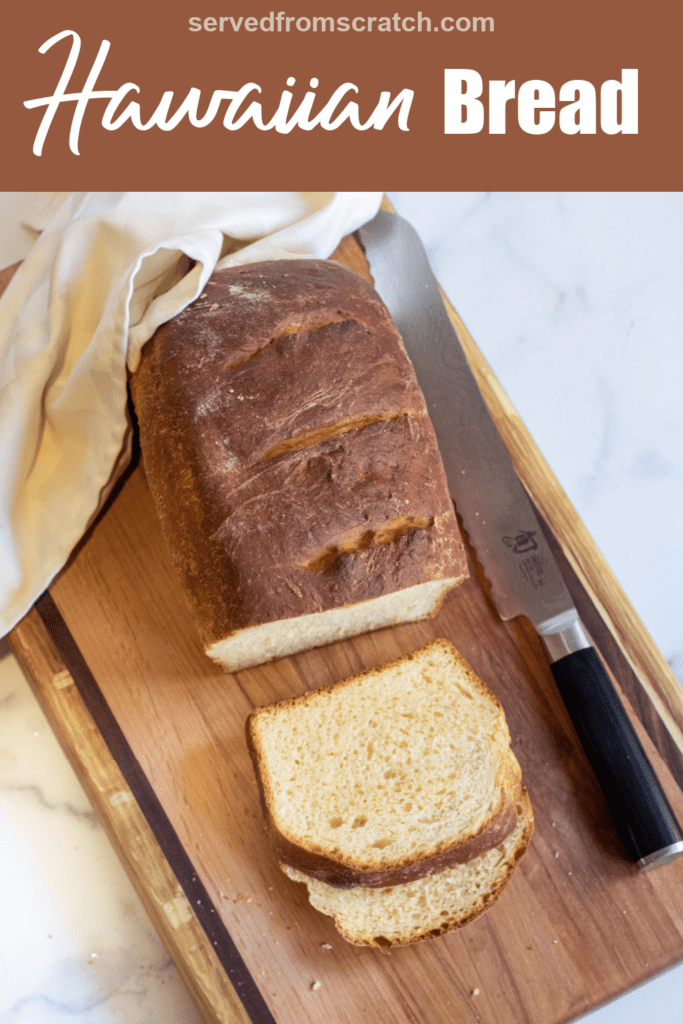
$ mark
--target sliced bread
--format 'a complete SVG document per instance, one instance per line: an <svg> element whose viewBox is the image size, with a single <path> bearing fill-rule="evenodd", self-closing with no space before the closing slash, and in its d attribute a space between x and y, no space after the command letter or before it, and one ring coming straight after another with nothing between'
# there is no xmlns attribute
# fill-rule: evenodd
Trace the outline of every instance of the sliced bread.
<svg viewBox="0 0 683 1024"><path fill-rule="evenodd" d="M247 723L247 737L259 784L264 812L279 861L328 885L345 888L394 885L439 872L448 864L465 862L500 844L518 825L517 799L521 783L521 770L509 747L509 732L500 703L449 642L439 639L388 665L305 695L254 710Z"/></svg>
<svg viewBox="0 0 683 1024"><path fill-rule="evenodd" d="M516 827L501 843L467 863L454 866L433 875L388 888L358 887L344 891L328 885L286 865L282 865L284 871L293 880L308 885L310 903L318 910L334 919L335 926L345 939L353 944L382 947L406 945L431 936L436 936L467 924L491 907L505 887L517 863L526 850L533 831L533 815L527 792L520 787L516 801Z"/></svg>

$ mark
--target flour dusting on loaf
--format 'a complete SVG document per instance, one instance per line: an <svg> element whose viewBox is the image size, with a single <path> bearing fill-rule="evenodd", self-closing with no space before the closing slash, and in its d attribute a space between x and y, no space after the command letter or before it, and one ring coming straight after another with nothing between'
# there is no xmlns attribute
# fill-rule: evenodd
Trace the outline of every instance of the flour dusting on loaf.
<svg viewBox="0 0 683 1024"><path fill-rule="evenodd" d="M433 615L448 591L467 576L466 560L433 430L415 375L398 332L380 298L361 276L332 261L285 260L245 265L215 273L199 299L158 330L146 346L130 385L139 426L144 469L171 555L182 580L207 653L233 671L369 630Z"/></svg>

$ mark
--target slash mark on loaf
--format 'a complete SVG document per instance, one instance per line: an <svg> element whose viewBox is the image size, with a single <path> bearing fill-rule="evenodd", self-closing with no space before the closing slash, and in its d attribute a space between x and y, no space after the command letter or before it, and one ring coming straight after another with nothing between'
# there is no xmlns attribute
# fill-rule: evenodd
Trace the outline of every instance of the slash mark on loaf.
<svg viewBox="0 0 683 1024"><path fill-rule="evenodd" d="M408 515L394 518L378 531L366 530L360 533L352 534L339 545L331 546L327 548L320 554L302 564L302 568L312 571L321 571L326 569L330 566L343 554L364 550L374 543L379 545L393 543L409 530L428 529L432 527L434 523L433 517L424 517Z"/></svg>

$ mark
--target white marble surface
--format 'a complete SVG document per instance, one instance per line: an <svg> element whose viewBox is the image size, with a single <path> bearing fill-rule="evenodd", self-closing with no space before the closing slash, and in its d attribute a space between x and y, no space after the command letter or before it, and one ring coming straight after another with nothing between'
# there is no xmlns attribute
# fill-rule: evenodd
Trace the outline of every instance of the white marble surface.
<svg viewBox="0 0 683 1024"><path fill-rule="evenodd" d="M393 204L420 230L439 278L677 676L683 683L683 543L680 536L683 501L683 288L683 194L392 193ZM0 1024L196 1024L201 1020L139 903L5 643L0 643ZM683 965L583 1018L590 1024L678 1024L683 1018ZM0 267L24 256L32 238L16 226L24 194L0 194Z"/></svg>

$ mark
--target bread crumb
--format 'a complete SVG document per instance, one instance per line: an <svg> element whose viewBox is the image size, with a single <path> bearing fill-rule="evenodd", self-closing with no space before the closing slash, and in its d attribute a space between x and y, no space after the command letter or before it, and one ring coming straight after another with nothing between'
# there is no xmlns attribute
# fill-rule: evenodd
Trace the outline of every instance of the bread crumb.
<svg viewBox="0 0 683 1024"><path fill-rule="evenodd" d="M559 859L560 854L559 852L555 852L554 856L556 860L558 857Z"/></svg>
<svg viewBox="0 0 683 1024"><path fill-rule="evenodd" d="M333 948L331 944L327 942L325 942L321 944L321 948L328 950Z"/></svg>
<svg viewBox="0 0 683 1024"><path fill-rule="evenodd" d="M472 990L471 995L474 997L478 996L480 993L480 992L479 988L476 988Z"/></svg>
<svg viewBox="0 0 683 1024"><path fill-rule="evenodd" d="M211 312L212 311L219 308L219 304L218 303L214 303L210 308Z"/></svg>
<svg viewBox="0 0 683 1024"><path fill-rule="evenodd" d="M316 981L312 982L310 987L312 991L317 991L321 986L321 982L318 980L314 980Z"/></svg>

